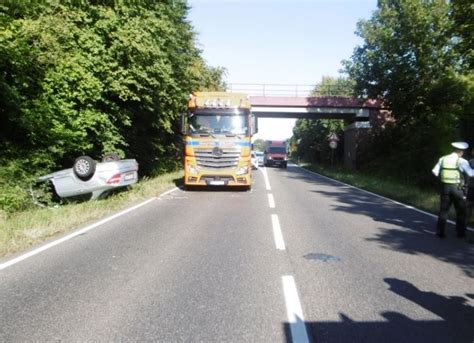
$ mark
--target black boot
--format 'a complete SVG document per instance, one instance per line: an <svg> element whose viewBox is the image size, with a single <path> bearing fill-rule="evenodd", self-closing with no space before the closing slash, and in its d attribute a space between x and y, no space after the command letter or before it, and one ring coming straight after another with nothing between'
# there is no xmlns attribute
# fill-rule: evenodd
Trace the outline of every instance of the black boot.
<svg viewBox="0 0 474 343"><path fill-rule="evenodd" d="M436 231L436 235L440 238L446 238L445 233L446 219L438 219L437 227Z"/></svg>
<svg viewBox="0 0 474 343"><path fill-rule="evenodd" d="M458 220L456 224L456 228L457 238L465 238L467 229L466 231L467 224L466 226L465 220Z"/></svg>

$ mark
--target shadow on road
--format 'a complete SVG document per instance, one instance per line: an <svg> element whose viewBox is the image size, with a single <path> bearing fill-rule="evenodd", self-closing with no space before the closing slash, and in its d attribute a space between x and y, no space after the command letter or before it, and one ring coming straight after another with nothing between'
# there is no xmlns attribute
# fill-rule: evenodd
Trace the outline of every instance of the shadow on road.
<svg viewBox="0 0 474 343"><path fill-rule="evenodd" d="M423 254L431 256L443 261L455 264L469 277L474 277L474 245L465 243L467 241L454 238L454 229L453 225L448 225L448 239L440 240L434 235L436 220L437 219L409 209L403 206L344 185L329 179L311 175L300 169L292 168L287 177L302 180L314 186L310 191L317 193L334 200L333 210L347 213L362 214L381 224L378 233L365 239L370 242L376 242L385 248L414 255ZM333 186L334 190L329 191L327 186Z"/></svg>
<svg viewBox="0 0 474 343"><path fill-rule="evenodd" d="M392 278L385 278L384 280L388 285L390 291L418 305L439 317L439 319L431 320L415 320L395 311L388 311L380 313L384 320L368 322L355 321L343 313L339 313L340 321L328 322L305 322L308 334L313 342L402 342L407 343L430 342L447 342L472 343L474 339L474 308L467 304L468 298L456 296L448 297L431 292L423 292L407 281ZM288 322L283 324L287 342L293 342L291 334L291 326Z"/></svg>
<svg viewBox="0 0 474 343"><path fill-rule="evenodd" d="M173 181L176 187L183 187L184 183L184 181L183 177L179 177L181 178L177 178L173 179Z"/></svg>

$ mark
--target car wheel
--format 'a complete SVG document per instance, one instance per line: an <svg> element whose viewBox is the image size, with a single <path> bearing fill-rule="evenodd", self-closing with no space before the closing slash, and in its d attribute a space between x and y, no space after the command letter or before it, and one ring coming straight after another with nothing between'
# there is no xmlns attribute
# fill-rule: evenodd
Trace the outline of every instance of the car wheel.
<svg viewBox="0 0 474 343"><path fill-rule="evenodd" d="M95 171L96 167L96 163L91 157L87 156L79 156L75 161L73 167L73 171L76 176L82 180L85 181L89 180L93 175Z"/></svg>
<svg viewBox="0 0 474 343"><path fill-rule="evenodd" d="M102 158L102 162L103 162L119 161L120 159L120 158L118 154L114 152L115 153L112 153L104 154Z"/></svg>

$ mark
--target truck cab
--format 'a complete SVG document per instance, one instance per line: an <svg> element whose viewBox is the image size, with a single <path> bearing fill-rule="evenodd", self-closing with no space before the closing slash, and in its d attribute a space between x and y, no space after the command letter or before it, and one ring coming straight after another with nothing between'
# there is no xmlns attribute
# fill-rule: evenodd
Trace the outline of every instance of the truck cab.
<svg viewBox="0 0 474 343"><path fill-rule="evenodd" d="M287 163L288 159L286 141L279 141L269 140L265 142L264 161L264 166L277 166L287 168Z"/></svg>
<svg viewBox="0 0 474 343"><path fill-rule="evenodd" d="M252 169L251 158L251 139L256 130L256 119L251 113L250 103L246 94L225 92L194 92L191 96L188 106L188 113L182 116L182 132L185 136L184 177L184 183L187 188L194 187L219 186L251 188L252 181L251 174Z"/></svg>

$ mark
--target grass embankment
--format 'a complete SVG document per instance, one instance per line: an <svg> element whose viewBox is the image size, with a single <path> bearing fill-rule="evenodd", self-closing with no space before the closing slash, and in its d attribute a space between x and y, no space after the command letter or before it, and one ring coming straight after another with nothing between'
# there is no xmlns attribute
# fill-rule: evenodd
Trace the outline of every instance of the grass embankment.
<svg viewBox="0 0 474 343"><path fill-rule="evenodd" d="M435 189L422 189L413 184L405 183L396 179L355 171L345 169L341 167L330 167L326 166L303 163L299 164L304 168L326 176L357 187L386 197L437 215L439 208L439 195ZM450 212L450 218L455 218L453 207ZM471 227L474 222L470 221Z"/></svg>
<svg viewBox="0 0 474 343"><path fill-rule="evenodd" d="M150 179L144 179L134 185L127 191L114 194L104 199L99 200L65 204L54 207L42 208L34 208L28 211L14 213L8 215L0 213L0 257L20 251L56 235L61 234L85 224L97 220L115 212L147 199L157 196L163 192L174 187L176 180L182 177L182 172L174 172Z"/></svg>

